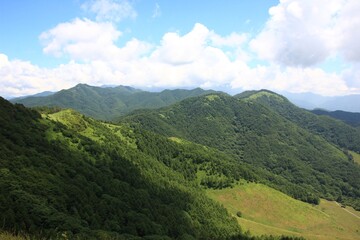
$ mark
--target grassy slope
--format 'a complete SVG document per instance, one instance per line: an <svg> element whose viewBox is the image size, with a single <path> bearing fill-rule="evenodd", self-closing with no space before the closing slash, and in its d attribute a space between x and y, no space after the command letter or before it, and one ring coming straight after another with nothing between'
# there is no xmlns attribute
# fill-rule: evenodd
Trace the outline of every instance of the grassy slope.
<svg viewBox="0 0 360 240"><path fill-rule="evenodd" d="M24 240L28 239L28 238L20 236L16 236L10 233L5 232L1 232L0 235L0 239L5 240Z"/></svg>
<svg viewBox="0 0 360 240"><path fill-rule="evenodd" d="M309 239L360 239L360 218L352 215L334 202L322 200L319 206L315 206L295 200L280 192L261 184L249 183L245 183L232 188L217 190L208 190L208 195L222 204L235 216L238 210L242 212L242 218L237 218L239 223L244 230L248 230L255 235L269 234L278 235L284 235L303 236ZM345 208L359 217L360 213L351 208Z"/></svg>
<svg viewBox="0 0 360 240"><path fill-rule="evenodd" d="M357 152L350 151L351 155L353 156L354 162L360 164L360 154L356 153Z"/></svg>

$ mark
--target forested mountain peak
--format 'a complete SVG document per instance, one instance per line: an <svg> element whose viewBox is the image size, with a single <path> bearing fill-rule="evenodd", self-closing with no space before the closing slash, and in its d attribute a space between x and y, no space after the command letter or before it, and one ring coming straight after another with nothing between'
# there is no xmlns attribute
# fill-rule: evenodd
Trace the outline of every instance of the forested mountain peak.
<svg viewBox="0 0 360 240"><path fill-rule="evenodd" d="M276 101L279 103L289 102L285 97L281 95L271 91L270 90L262 89L263 90L253 91L246 91L241 93L234 96L235 98L251 100L256 100L261 99L267 101L265 100L272 101Z"/></svg>

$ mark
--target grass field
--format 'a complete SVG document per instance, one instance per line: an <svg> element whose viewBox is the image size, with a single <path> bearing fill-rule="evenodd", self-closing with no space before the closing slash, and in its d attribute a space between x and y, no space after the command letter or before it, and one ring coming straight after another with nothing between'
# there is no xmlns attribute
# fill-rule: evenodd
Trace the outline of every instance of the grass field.
<svg viewBox="0 0 360 240"><path fill-rule="evenodd" d="M238 211L242 212L242 217L236 217L239 223L244 231L249 230L251 234L256 235L268 234L277 235L283 235L302 236L308 239L360 239L360 213L349 207L341 208L337 203L324 200L317 207L294 199L280 192L261 184L249 183L240 184L233 188L218 190L208 190L208 195L222 204L235 216Z"/></svg>
<svg viewBox="0 0 360 240"><path fill-rule="evenodd" d="M16 236L10 233L4 232L0 232L0 239L3 240L24 240L29 239L29 237L21 236Z"/></svg>
<svg viewBox="0 0 360 240"><path fill-rule="evenodd" d="M356 162L358 164L360 164L360 154L356 153L357 152L350 151L350 152L353 157L355 163Z"/></svg>

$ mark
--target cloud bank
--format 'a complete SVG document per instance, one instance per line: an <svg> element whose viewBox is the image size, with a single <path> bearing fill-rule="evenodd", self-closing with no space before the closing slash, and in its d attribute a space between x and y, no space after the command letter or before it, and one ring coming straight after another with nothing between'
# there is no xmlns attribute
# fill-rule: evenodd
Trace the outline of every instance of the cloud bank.
<svg viewBox="0 0 360 240"><path fill-rule="evenodd" d="M195 24L189 33L166 32L159 43L155 44L133 38L120 47L116 42L122 37L122 33L117 27L116 23L126 18L135 18L137 13L128 1L120 1L102 0L85 3L81 8L96 15L93 20L79 18L60 24L42 33L39 37L45 54L68 59L68 63L54 68L43 68L22 60L9 60L5 54L0 54L0 96L17 96L31 94L47 90L54 91L71 87L81 82L96 85L112 84L117 85L129 85L141 88L188 88L197 87L234 90L242 90L266 88L277 91L302 92L312 92L324 95L341 95L355 93L360 93L360 35L358 30L360 26L360 2L356 0L327 0L311 1L281 0L277 6L272 7L269 11L270 16L264 28L255 36L245 33L232 33L223 37L199 22ZM330 58L340 58L349 66L340 72L327 72L318 65Z"/></svg>

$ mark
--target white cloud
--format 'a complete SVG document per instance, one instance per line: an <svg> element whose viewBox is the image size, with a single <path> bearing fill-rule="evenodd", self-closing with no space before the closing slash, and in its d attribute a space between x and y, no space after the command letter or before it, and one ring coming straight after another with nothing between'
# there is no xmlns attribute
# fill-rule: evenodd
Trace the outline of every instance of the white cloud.
<svg viewBox="0 0 360 240"><path fill-rule="evenodd" d="M336 23L334 31L335 31L335 39L339 40L337 46L340 52L346 60L353 62L360 62L360 30L359 32L360 26L360 1L356 0L347 0L344 4L338 14Z"/></svg>
<svg viewBox="0 0 360 240"><path fill-rule="evenodd" d="M340 55L346 60L352 62L360 62L360 33L358 30L360 27L360 1L354 0L281 0L279 4L269 9L270 18L267 22L265 28L250 43L252 50L256 52L260 58L287 66L297 66L304 67L313 66L322 62L330 56Z"/></svg>
<svg viewBox="0 0 360 240"><path fill-rule="evenodd" d="M155 46L146 42L133 38L121 47L115 43L122 34L109 22L96 22L86 19L76 19L70 22L60 24L54 28L41 34L45 53L57 56L69 56L70 62L51 69L38 67L28 62L19 60L9 60L6 55L0 53L0 96L16 96L32 94L47 90L55 91L73 86L80 82L95 85L128 85L141 88L152 87L160 88L199 87L222 89L227 86L240 90L247 89L258 89L265 88L277 91L302 92L312 92L325 95L337 95L353 93L360 93L359 79L360 73L356 65L340 74L328 73L318 67L291 66L284 66L274 63L264 66L259 65L254 67L249 67L246 47L250 37L246 34L232 33L227 36L222 36L200 24L195 24L192 30L185 34L174 32L165 33L160 43ZM307 14L300 3L290 6L288 12L295 18L300 18ZM284 14L273 14L277 21L283 22ZM281 48L277 49L271 42L270 46L281 52L285 50ZM275 43L278 36L271 33ZM262 32L254 41L260 41ZM333 46L340 46L342 39ZM337 26L333 29L345 29ZM302 52L296 48L293 57L296 51Z"/></svg>
<svg viewBox="0 0 360 240"><path fill-rule="evenodd" d="M96 14L96 20L102 22L104 21L117 22L121 21L127 18L133 19L137 17L137 13L136 12L129 1L125 0L92 0L87 2L82 5L82 9L89 12Z"/></svg>
<svg viewBox="0 0 360 240"><path fill-rule="evenodd" d="M190 32L183 36L181 36L177 33L173 32L166 33L163 37L160 45L151 57L160 61L171 64L176 65L187 64L191 63L197 59L201 54L206 44L207 39L209 34L209 30L205 26L201 24L195 24L194 28Z"/></svg>
<svg viewBox="0 0 360 240"><path fill-rule="evenodd" d="M70 22L60 23L54 28L45 32L40 35L40 39L44 46L43 52L58 57L65 55L69 56L71 59L82 60L106 59L110 58L115 54L117 54L117 48L114 44L121 34L111 23L99 23L86 19L78 19L78 18Z"/></svg>
<svg viewBox="0 0 360 240"><path fill-rule="evenodd" d="M360 63L354 63L350 68L346 69L342 72L342 77L347 83L350 88L356 90L356 89L360 89Z"/></svg>
<svg viewBox="0 0 360 240"><path fill-rule="evenodd" d="M155 7L153 13L152 18L157 18L161 16L161 9L159 4L157 3L156 2Z"/></svg>
<svg viewBox="0 0 360 240"><path fill-rule="evenodd" d="M221 46L232 47L237 48L243 45L248 39L248 38L247 34L242 34L234 33L234 32L227 36L223 37L213 32L212 32L210 37L212 42L215 46L218 46L223 47Z"/></svg>
<svg viewBox="0 0 360 240"><path fill-rule="evenodd" d="M325 60L332 52L334 45L333 25L334 17L341 7L341 0L319 0L315 1L311 0L281 0L279 4L269 9L270 18L262 32L251 41L250 46L256 52L260 58L278 63L287 66L300 66L305 67L314 65Z"/></svg>
<svg viewBox="0 0 360 240"><path fill-rule="evenodd" d="M297 93L310 92L328 96L350 94L353 89L354 93L359 93L359 88L350 89L343 78L336 74L329 74L319 68L311 68L289 67L284 68L276 65L269 66L259 66L255 68L250 68L244 65L240 70L239 77L230 83L233 88L239 88L247 90L259 89L263 88L278 91L285 91Z"/></svg>

